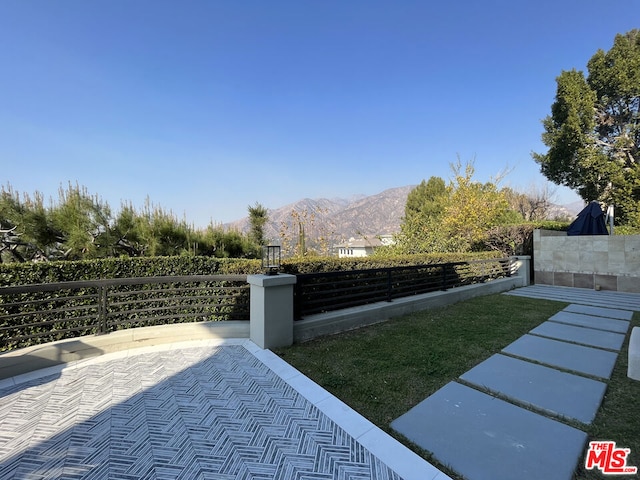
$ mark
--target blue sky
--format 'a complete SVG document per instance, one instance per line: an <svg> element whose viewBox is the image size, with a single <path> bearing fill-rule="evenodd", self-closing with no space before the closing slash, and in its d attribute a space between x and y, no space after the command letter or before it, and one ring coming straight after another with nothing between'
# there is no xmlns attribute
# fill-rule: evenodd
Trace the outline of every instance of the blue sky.
<svg viewBox="0 0 640 480"><path fill-rule="evenodd" d="M241 218L255 202L275 209L302 198L347 197L356 194L375 194L389 188L415 184L434 175L450 179L452 161L475 159L476 179L486 182L508 168L510 172L502 183L522 190L547 183L529 154L543 151L541 119L549 114L555 91L555 79L563 69L586 69L586 62L600 48L608 51L616 34L640 27L639 0L432 1L296 0L0 0L0 183L18 191L56 197L59 186L77 182L118 209L124 200L142 208L146 197L199 227ZM557 201L570 202L579 198L567 189L557 188Z"/></svg>

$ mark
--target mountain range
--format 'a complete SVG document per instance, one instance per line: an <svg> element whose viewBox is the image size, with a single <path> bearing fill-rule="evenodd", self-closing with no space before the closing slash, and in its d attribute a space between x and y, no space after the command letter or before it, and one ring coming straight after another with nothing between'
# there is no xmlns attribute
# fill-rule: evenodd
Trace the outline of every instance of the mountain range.
<svg viewBox="0 0 640 480"><path fill-rule="evenodd" d="M350 198L316 199L306 198L276 209L268 209L268 221L265 227L265 236L271 242L278 242L283 234L293 237L297 236L299 227L293 216L299 215L305 227L305 236L310 239L324 237L332 244L342 243L351 238L370 237L393 234L399 231L408 194L416 185L410 185L388 189L372 196L356 195ZM553 218L564 217L573 218L584 206L578 202L570 205L554 205L550 211ZM225 228L248 232L250 227L249 218L245 217L236 221L225 224Z"/></svg>

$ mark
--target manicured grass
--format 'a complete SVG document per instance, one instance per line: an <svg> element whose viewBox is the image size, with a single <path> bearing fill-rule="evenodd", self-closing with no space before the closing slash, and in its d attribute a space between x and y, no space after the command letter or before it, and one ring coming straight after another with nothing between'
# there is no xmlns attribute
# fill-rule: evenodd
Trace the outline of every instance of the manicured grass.
<svg viewBox="0 0 640 480"><path fill-rule="evenodd" d="M453 477L451 472L392 431L389 426L391 422L440 388L526 333L566 306L566 303L540 300L498 294L477 298L444 308L419 312L376 325L276 350L277 354L385 431L395 436ZM586 431L595 439L610 439L632 449L632 453L640 453L638 421L640 417L636 403L640 397L640 382L633 382L626 378L626 349L620 356L603 407L594 424Z"/></svg>
<svg viewBox="0 0 640 480"><path fill-rule="evenodd" d="M631 325L615 366L601 407L592 425L585 429L589 435L589 441L606 440L615 441L617 446L631 449L626 465L638 467L640 473L640 381L635 381L627 378L628 358L628 346L631 329L635 326L640 326L640 312L635 312ZM604 475L598 470L586 471L582 462L577 470L576 479L596 479L611 478L611 475ZM640 479L640 474L631 476L621 475L615 475L615 479Z"/></svg>

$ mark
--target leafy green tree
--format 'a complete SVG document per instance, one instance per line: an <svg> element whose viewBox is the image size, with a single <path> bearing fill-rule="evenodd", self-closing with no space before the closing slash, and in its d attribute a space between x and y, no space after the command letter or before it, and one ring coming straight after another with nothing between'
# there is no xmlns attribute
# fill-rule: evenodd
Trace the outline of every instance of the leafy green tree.
<svg viewBox="0 0 640 480"><path fill-rule="evenodd" d="M422 217L417 215L405 217L400 227L400 234L395 236L395 244L385 249L392 253L407 254L412 254L438 252L448 252L457 251L458 247L453 241L453 239L444 232L440 219L437 217Z"/></svg>
<svg viewBox="0 0 640 480"><path fill-rule="evenodd" d="M397 253L464 252L478 248L482 243L488 231L496 225L522 220L521 216L510 208L507 198L507 191L498 189L497 182L481 183L473 180L474 168L472 163L468 163L464 168L459 160L456 164L452 164L453 180L443 188L445 182L433 176L428 182L423 182L409 194L400 233L397 237L395 246L390 248Z"/></svg>
<svg viewBox="0 0 640 480"><path fill-rule="evenodd" d="M148 226L134 208L130 202L122 205L120 210L116 216L111 227L112 241L112 256L118 256L123 255L133 257L144 256L147 250L145 239L144 231L148 230Z"/></svg>
<svg viewBox="0 0 640 480"><path fill-rule="evenodd" d="M205 255L219 257L225 257L225 232L222 226L210 224L203 232L200 232L200 239L201 247L200 247Z"/></svg>
<svg viewBox="0 0 640 480"><path fill-rule="evenodd" d="M97 197L89 195L86 189L69 184L66 189L60 188L58 202L47 209L44 205L42 195L37 192L33 197L17 194L10 186L2 188L0 196L0 222L2 229L10 229L14 237L3 239L3 251L11 253L13 261L94 258L108 255L109 229L111 214L109 206Z"/></svg>
<svg viewBox="0 0 640 480"><path fill-rule="evenodd" d="M208 256L214 256L220 258L255 258L258 254L255 244L250 240L248 236L236 230L226 230L220 225L215 225L211 224L203 231L194 232L199 245L198 250L201 254Z"/></svg>
<svg viewBox="0 0 640 480"><path fill-rule="evenodd" d="M449 242L447 237L442 235L441 220L448 201L449 192L443 178L431 176L428 181L424 180L408 194L405 209L405 214L401 226L401 234L396 240L396 244L401 253L409 254L436 251L449 251L453 249Z"/></svg>
<svg viewBox="0 0 640 480"><path fill-rule="evenodd" d="M438 217L442 215L444 203L446 203L447 190L445 181L442 178L431 176L428 181L424 180L408 194L405 209L405 218L410 218L416 215L423 217Z"/></svg>
<svg viewBox="0 0 640 480"><path fill-rule="evenodd" d="M153 205L147 197L142 213L139 214L136 227L145 247L145 255L150 256L166 256L177 255L188 252L191 229L185 220L181 221L170 211L167 211L157 205Z"/></svg>
<svg viewBox="0 0 640 480"><path fill-rule="evenodd" d="M583 72L574 70L563 71L557 79L557 91L550 115L543 120L544 132L542 136L543 143L550 149L545 153L533 153L534 160L540 164L542 173L551 181L575 189L585 201L596 200L616 206L616 217L619 222L640 222L640 118L640 30L633 30L625 34L616 36L612 48L607 52L600 50L587 62L588 78Z"/></svg>
<svg viewBox="0 0 640 480"><path fill-rule="evenodd" d="M450 192L449 201L446 206L442 221L443 230L451 237L451 241L461 251L473 250L483 242L489 229L497 225L514 222L522 219L518 214L511 210L507 198L506 192L498 188L497 182L490 182L482 183L473 180L474 168L472 163L468 163L463 172L461 163L459 161L456 165L452 165L454 180L449 186Z"/></svg>
<svg viewBox="0 0 640 480"><path fill-rule="evenodd" d="M0 260L4 262L22 262L32 260L46 260L48 246L59 240L59 235L54 230L49 221L43 202L42 195L36 192L33 198L26 195L21 195L9 185L2 187L0 191L0 228L2 244L0 248Z"/></svg>
<svg viewBox="0 0 640 480"><path fill-rule="evenodd" d="M67 189L60 188L58 203L50 209L48 214L54 229L59 235L57 246L62 259L76 260L86 258L94 258L107 256L110 252L110 232L111 210L107 203L95 196L91 196L86 188L69 184Z"/></svg>
<svg viewBox="0 0 640 480"><path fill-rule="evenodd" d="M137 210L129 203L123 205L117 214L113 215L109 205L96 196L89 194L86 188L69 184L68 188L60 188L57 201L46 207L41 194L37 192L32 196L18 194L8 185L0 189L0 262L21 262L39 260L69 260L121 256L210 255L220 257L232 257L255 258L258 254L257 244L248 236L237 231L226 231L221 227L210 227L205 230L196 230L185 221L178 219L173 213L153 204L147 199L141 211Z"/></svg>

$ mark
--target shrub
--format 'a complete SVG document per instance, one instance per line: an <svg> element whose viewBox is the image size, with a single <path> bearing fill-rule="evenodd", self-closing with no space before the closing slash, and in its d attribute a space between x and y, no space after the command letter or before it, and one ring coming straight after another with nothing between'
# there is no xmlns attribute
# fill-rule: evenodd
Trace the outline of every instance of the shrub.
<svg viewBox="0 0 640 480"><path fill-rule="evenodd" d="M483 243L484 248L499 252L504 256L523 255L533 255L533 231L536 229L557 230L561 231L566 230L569 224L564 222L554 222L546 221L542 222L528 223L512 225L500 225L493 228L489 231L486 238Z"/></svg>
<svg viewBox="0 0 640 480"><path fill-rule="evenodd" d="M174 256L166 257L111 258L90 260L0 264L0 286L32 284L113 278L141 277L179 275L245 274L261 273L261 261L253 259L238 259L197 256ZM490 252L422 254L412 255L396 255L343 259L332 257L318 257L283 260L281 272L290 274L378 268L464 261L473 259L496 258L501 255L497 250Z"/></svg>

